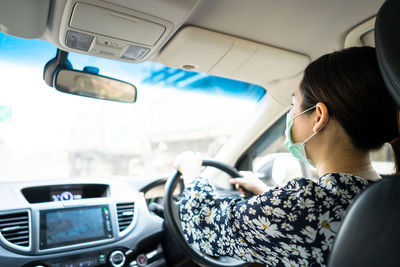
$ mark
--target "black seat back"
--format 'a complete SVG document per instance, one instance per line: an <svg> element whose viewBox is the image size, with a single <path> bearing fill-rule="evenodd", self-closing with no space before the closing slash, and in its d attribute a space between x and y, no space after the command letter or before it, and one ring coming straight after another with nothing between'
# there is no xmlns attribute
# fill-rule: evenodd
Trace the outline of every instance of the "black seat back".
<svg viewBox="0 0 400 267"><path fill-rule="evenodd" d="M370 186L357 197L349 209L341 226L329 258L329 262L328 266L332 267L357 266L400 266L400 177L396 176L391 176L383 179Z"/></svg>
<svg viewBox="0 0 400 267"><path fill-rule="evenodd" d="M370 186L356 198L349 208L338 233L329 258L328 266L332 267L355 266L400 266L400 179L398 175L389 176ZM400 0L387 0L379 10L375 26L375 45L380 69L386 85L396 104L400 108Z"/></svg>

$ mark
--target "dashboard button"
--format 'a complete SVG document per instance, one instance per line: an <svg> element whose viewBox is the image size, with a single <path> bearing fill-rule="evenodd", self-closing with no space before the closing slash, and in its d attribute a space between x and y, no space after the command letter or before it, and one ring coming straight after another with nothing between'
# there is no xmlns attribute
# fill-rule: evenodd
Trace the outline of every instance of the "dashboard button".
<svg viewBox="0 0 400 267"><path fill-rule="evenodd" d="M107 220L106 223L106 229L109 233L111 230L111 226L110 221Z"/></svg>
<svg viewBox="0 0 400 267"><path fill-rule="evenodd" d="M137 262L139 266L143 266L147 265L147 259L145 255L144 254L140 254L136 259Z"/></svg>
<svg viewBox="0 0 400 267"><path fill-rule="evenodd" d="M106 263L106 258L104 254L100 254L98 258L100 264L102 264Z"/></svg>
<svg viewBox="0 0 400 267"><path fill-rule="evenodd" d="M146 254L146 258L150 260L158 254L157 250L153 250L155 251L152 251Z"/></svg>
<svg viewBox="0 0 400 267"><path fill-rule="evenodd" d="M122 267L124 265L125 261L125 256L122 251L117 250L117 251L112 252L109 257L109 260L112 266L115 267Z"/></svg>

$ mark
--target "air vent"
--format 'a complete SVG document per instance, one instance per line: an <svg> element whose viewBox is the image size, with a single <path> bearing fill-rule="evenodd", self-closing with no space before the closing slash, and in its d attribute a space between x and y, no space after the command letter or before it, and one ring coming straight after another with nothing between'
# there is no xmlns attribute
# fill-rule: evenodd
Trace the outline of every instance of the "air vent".
<svg viewBox="0 0 400 267"><path fill-rule="evenodd" d="M121 203L117 204L117 210L118 220L119 230L120 232L124 230L132 223L134 215L134 203Z"/></svg>
<svg viewBox="0 0 400 267"><path fill-rule="evenodd" d="M0 215L0 232L4 238L9 242L15 245L22 247L29 247L29 216L28 211L24 212Z"/></svg>

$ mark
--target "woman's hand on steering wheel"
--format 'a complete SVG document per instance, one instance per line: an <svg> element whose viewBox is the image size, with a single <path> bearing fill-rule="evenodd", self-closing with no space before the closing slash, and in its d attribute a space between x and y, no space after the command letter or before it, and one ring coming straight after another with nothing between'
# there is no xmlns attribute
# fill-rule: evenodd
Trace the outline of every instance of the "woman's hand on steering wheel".
<svg viewBox="0 0 400 267"><path fill-rule="evenodd" d="M185 186L187 186L192 180L200 175L200 173L202 166L202 157L200 152L195 153L191 151L187 151L179 154L175 158L173 162L173 164L174 168L178 170L181 174L184 181Z"/></svg>
<svg viewBox="0 0 400 267"><path fill-rule="evenodd" d="M179 154L175 158L173 162L173 166L181 173L184 181L185 186L189 184L194 178L200 176L200 171L202 167L202 158L199 152L186 151ZM241 192L243 196L251 194L257 195L263 193L269 189L258 177L257 174L250 171L242 171L239 173L243 176L240 178L234 178L230 179L230 183L235 185L235 188Z"/></svg>
<svg viewBox="0 0 400 267"><path fill-rule="evenodd" d="M242 196L243 196L249 193L245 191L245 190L249 191L255 195L257 195L261 194L265 192L270 188L261 181L256 173L249 171L239 171L242 176L241 178L232 178L228 181L236 186L234 187L241 192Z"/></svg>
<svg viewBox="0 0 400 267"><path fill-rule="evenodd" d="M164 219L166 228L178 245L189 257L202 266L225 267L240 267L247 266L247 262L230 257L225 256L217 257L213 257L195 249L188 244L183 234L179 209L180 202L174 198L174 193L181 180L181 176L187 176L183 178L188 182L199 175L202 167L213 167L222 171L229 175L231 177L240 177L241 175L235 168L225 163L210 159L201 159L200 153L185 152L178 155L173 162L174 166L178 171L166 181L164 196Z"/></svg>

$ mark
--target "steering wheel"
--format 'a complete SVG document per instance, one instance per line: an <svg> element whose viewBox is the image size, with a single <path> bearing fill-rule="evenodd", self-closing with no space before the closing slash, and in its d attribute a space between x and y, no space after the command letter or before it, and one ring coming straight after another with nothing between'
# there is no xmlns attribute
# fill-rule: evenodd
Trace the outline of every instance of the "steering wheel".
<svg viewBox="0 0 400 267"><path fill-rule="evenodd" d="M179 214L179 202L175 201L173 194L177 185L182 182L181 174L178 170L172 177L168 179L165 186L164 199L164 214L165 224L168 230L171 234L173 238L190 258L191 258L200 265L207 266L223 267L232 266L238 267L248 265L245 262L231 257L212 257L192 248L185 239L183 233L181 226L181 222ZM224 163L213 160L202 160L202 166L211 166L223 171L232 177L241 177L238 171L234 168Z"/></svg>

